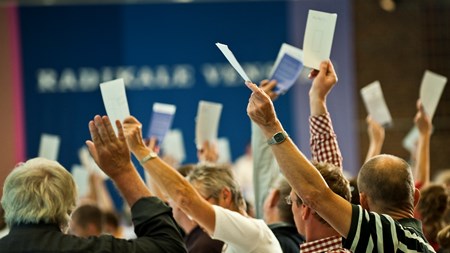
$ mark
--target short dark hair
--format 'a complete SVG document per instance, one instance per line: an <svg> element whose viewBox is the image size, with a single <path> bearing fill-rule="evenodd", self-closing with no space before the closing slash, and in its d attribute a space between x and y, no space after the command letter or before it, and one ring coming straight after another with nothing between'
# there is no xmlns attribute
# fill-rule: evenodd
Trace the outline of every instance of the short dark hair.
<svg viewBox="0 0 450 253"><path fill-rule="evenodd" d="M278 208L281 220L288 223L295 224L292 211L290 205L287 204L285 200L290 194L292 188L291 187L285 178L281 175L280 175L275 182L273 188L277 190L279 193L279 199L277 204L277 208Z"/></svg>
<svg viewBox="0 0 450 253"><path fill-rule="evenodd" d="M411 169L408 163L404 160L398 157L390 155L378 155L366 162L361 169L358 176L358 182L359 192L364 193L379 207L382 209L395 208L403 209L407 208L412 209L414 206L414 193L415 189Z"/></svg>
<svg viewBox="0 0 450 253"><path fill-rule="evenodd" d="M85 228L89 225L87 224L93 224L100 231L104 230L103 229L104 220L104 216L102 212L97 206L93 205L82 205L75 209L75 210L72 214L72 221L79 225L80 227Z"/></svg>
<svg viewBox="0 0 450 253"><path fill-rule="evenodd" d="M348 181L343 174L341 168L334 165L330 163L320 162L316 162L312 161L313 164L320 173L324 179L328 186L332 191L346 200L350 202L351 196L350 186ZM316 211L314 215L321 223L329 225ZM297 204L303 203L299 197L297 196L298 199Z"/></svg>

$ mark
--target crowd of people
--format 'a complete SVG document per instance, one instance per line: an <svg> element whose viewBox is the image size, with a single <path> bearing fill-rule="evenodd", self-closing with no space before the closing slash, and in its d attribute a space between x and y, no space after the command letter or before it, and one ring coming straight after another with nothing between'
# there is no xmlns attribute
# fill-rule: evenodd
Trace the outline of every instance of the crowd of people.
<svg viewBox="0 0 450 253"><path fill-rule="evenodd" d="M132 115L123 121L111 122L107 116L95 116L89 123L91 138L86 144L95 162L109 176L128 204L134 232L132 236L125 232L122 219L115 211L103 181L91 174L89 194L83 199L78 199L76 186L70 173L57 162L41 158L31 159L15 167L5 180L0 212L0 252L210 252L244 253L309 252L450 252L450 173L444 173L434 183L430 179L430 140L432 132L432 123L418 100L415 123L420 132L413 166L398 156L381 153L385 136L384 128L368 116L367 120L370 145L366 160L355 179L347 179L343 174L342 157L326 101L338 78L331 61L322 61L319 69L311 71L312 86L309 92L310 104L310 144L311 157L306 157L290 138L277 116L273 102L278 96L274 89L278 83L274 80L264 80L259 84L245 83L251 91L247 112L252 123L251 164L243 173L247 176L252 171L251 185L239 185L241 172L235 170L233 166L215 163L220 155L213 143L205 142L198 152L198 163L185 165L176 168L162 158L154 138L147 142L142 138L142 124ZM132 162L131 153L148 174L147 185L141 178ZM112 124L116 125L119 134L114 133Z"/></svg>

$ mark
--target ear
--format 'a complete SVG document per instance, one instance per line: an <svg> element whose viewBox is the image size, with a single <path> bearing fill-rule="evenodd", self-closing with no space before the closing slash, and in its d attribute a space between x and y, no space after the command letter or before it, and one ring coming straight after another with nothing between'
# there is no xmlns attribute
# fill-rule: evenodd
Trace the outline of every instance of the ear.
<svg viewBox="0 0 450 253"><path fill-rule="evenodd" d="M367 195L363 192L360 192L359 195L360 199L360 203L363 209L370 211L369 202Z"/></svg>
<svg viewBox="0 0 450 253"><path fill-rule="evenodd" d="M307 206L304 204L302 204L302 215L301 213L302 220L307 220L311 214L311 209ZM293 204L295 204L294 202Z"/></svg>
<svg viewBox="0 0 450 253"><path fill-rule="evenodd" d="M219 203L223 203L222 207L230 208L233 204L232 198L232 194L229 188L226 187L222 189L221 194L219 201ZM236 208L238 208L237 206Z"/></svg>
<svg viewBox="0 0 450 253"><path fill-rule="evenodd" d="M281 197L280 192L279 190L273 190L271 196L271 198L269 200L269 205L270 207L274 207L277 206L278 202L279 202Z"/></svg>
<svg viewBox="0 0 450 253"><path fill-rule="evenodd" d="M415 188L414 195L414 207L416 207L420 199L421 193L420 195L420 190L417 188Z"/></svg>

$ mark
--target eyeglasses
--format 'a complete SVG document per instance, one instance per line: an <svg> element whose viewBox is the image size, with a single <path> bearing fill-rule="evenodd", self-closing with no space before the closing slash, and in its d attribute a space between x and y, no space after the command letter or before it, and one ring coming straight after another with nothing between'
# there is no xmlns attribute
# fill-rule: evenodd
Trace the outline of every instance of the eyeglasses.
<svg viewBox="0 0 450 253"><path fill-rule="evenodd" d="M289 195L285 197L285 200L286 204L291 205L292 205L294 201L291 197L290 195ZM297 196L297 199L295 201L297 204L299 206L303 204L302 200Z"/></svg>

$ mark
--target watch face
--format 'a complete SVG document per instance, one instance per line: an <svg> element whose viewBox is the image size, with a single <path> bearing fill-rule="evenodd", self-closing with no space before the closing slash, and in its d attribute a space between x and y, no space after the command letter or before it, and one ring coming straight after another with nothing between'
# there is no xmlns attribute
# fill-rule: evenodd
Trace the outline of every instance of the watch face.
<svg viewBox="0 0 450 253"><path fill-rule="evenodd" d="M278 132L280 133L277 133L273 136L276 143L279 143L285 140L285 136L282 132Z"/></svg>

